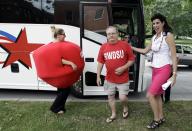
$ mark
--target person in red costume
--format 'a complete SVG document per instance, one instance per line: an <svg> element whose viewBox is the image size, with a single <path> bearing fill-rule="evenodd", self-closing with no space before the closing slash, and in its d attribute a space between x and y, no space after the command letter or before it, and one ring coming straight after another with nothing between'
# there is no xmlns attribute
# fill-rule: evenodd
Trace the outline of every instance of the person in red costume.
<svg viewBox="0 0 192 131"><path fill-rule="evenodd" d="M55 113L62 114L66 111L65 106L65 104L70 92L70 88L74 83L78 81L83 70L84 66L84 57L83 59L81 48L76 44L65 40L66 35L65 34L64 30L59 28L51 27L53 33L54 41L41 47L37 49L33 52L33 56L37 72L38 77L39 77L44 81L52 86L57 88L58 92L57 96L50 109L51 111Z"/></svg>
<svg viewBox="0 0 192 131"><path fill-rule="evenodd" d="M66 111L65 106L66 101L70 93L70 87L65 87L67 88L57 88L58 92L58 93L55 100L54 101L50 109L53 112L58 114L62 114ZM54 31L54 36L55 40L51 43L53 44L57 42L63 42L65 41L65 37L66 37L63 29L58 28L52 31ZM77 70L77 65L75 64L71 61L66 60L63 58L62 57L61 61L63 65L67 65L71 66L74 71Z"/></svg>
<svg viewBox="0 0 192 131"><path fill-rule="evenodd" d="M101 79L100 77L103 66L105 64L107 71L104 84L104 90L107 92L109 105L111 109L111 116L106 119L106 122L109 123L116 119L115 97L116 90L118 89L119 93L119 98L123 105L123 113L122 115L124 119L128 117L128 104L127 106L128 99L127 94L128 96L129 88L129 67L134 63L135 57L133 53L130 45L125 41L118 40L118 32L116 27L111 26L106 29L106 31L108 42L103 44L101 47L99 52L97 62L98 60L97 73L97 81L96 81L98 86L101 85Z"/></svg>

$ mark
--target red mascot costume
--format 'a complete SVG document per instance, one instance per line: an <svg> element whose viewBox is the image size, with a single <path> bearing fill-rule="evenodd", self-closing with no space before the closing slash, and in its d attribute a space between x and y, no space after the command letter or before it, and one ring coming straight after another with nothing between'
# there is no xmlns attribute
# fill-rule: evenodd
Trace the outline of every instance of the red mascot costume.
<svg viewBox="0 0 192 131"><path fill-rule="evenodd" d="M38 76L43 80L49 84L57 88L66 88L72 85L76 82L77 82L83 70L84 66L84 60L81 51L80 47L73 43L66 41L62 42L50 43L49 44L42 46L33 52L33 55L35 63ZM66 60L70 61L77 65L77 70L74 71L71 66L62 64L62 58Z"/></svg>

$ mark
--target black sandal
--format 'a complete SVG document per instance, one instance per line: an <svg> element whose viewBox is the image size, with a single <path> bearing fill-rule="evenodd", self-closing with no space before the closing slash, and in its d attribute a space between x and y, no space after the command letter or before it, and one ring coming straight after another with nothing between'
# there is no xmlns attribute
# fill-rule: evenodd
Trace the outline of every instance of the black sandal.
<svg viewBox="0 0 192 131"><path fill-rule="evenodd" d="M158 127L159 127L159 121L157 121L153 120L148 126L147 124L147 128L150 129L154 129Z"/></svg>
<svg viewBox="0 0 192 131"><path fill-rule="evenodd" d="M159 120L159 125L164 123L165 122L165 118L164 117Z"/></svg>
<svg viewBox="0 0 192 131"><path fill-rule="evenodd" d="M128 110L127 112L126 110L124 113L123 111L122 117L123 115L123 119L124 119L128 118L129 114Z"/></svg>
<svg viewBox="0 0 192 131"><path fill-rule="evenodd" d="M108 123L114 122L113 121L117 118L113 117L115 118L109 117L106 119L107 124Z"/></svg>

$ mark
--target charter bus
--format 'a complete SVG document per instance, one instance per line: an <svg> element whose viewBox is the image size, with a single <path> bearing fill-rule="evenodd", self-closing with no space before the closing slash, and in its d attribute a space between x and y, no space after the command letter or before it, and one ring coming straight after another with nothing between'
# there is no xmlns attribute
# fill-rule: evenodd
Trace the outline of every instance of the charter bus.
<svg viewBox="0 0 192 131"><path fill-rule="evenodd" d="M36 71L34 61L32 56L33 50L30 48L35 44L46 44L53 41L51 27L62 28L65 30L66 36L66 40L76 43L81 47L84 56L85 64L85 68L79 81L73 85L72 92L77 96L106 95L104 91L103 86L106 69L105 66L102 72L102 85L98 87L96 83L97 57L101 45L107 41L105 31L108 26L112 25L117 27L119 32L119 39L124 39L125 35L130 35L130 43L137 47L144 47L144 24L143 5L142 0L1 0L0 3L0 89L16 89L39 90L55 90L57 89L47 84L38 77ZM136 54L136 60L133 66L129 70L130 74L130 90L136 92L141 92L143 89L143 78L144 58L142 55ZM28 48L32 50L29 51Z"/></svg>

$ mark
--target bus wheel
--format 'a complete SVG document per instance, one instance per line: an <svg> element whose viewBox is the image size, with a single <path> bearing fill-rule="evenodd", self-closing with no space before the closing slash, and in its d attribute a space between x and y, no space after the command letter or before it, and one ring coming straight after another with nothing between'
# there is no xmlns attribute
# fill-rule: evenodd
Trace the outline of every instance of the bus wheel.
<svg viewBox="0 0 192 131"><path fill-rule="evenodd" d="M83 98L82 84L82 80L79 80L72 86L71 91L72 95L73 95L78 98Z"/></svg>

